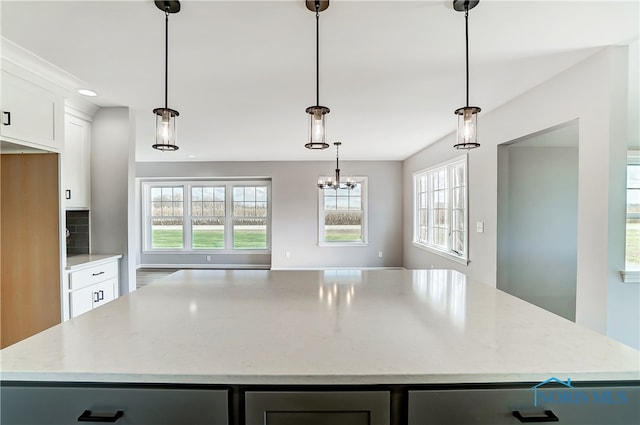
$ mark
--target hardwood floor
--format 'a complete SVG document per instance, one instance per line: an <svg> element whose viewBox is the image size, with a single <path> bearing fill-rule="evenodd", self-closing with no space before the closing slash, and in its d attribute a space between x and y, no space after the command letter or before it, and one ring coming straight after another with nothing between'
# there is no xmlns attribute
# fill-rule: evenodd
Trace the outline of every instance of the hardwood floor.
<svg viewBox="0 0 640 425"><path fill-rule="evenodd" d="M166 276L180 269L154 268L143 268L136 271L136 285L138 290L146 285L151 283L156 280Z"/></svg>

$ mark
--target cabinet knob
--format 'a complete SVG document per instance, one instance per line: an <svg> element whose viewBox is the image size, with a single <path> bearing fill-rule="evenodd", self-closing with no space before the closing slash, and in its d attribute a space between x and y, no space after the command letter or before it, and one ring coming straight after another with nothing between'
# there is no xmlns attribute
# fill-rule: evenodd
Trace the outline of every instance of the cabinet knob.
<svg viewBox="0 0 640 425"><path fill-rule="evenodd" d="M85 410L77 419L78 422L109 422L113 423L115 422L124 415L124 411L119 410L115 412L105 413L94 413L90 410Z"/></svg>

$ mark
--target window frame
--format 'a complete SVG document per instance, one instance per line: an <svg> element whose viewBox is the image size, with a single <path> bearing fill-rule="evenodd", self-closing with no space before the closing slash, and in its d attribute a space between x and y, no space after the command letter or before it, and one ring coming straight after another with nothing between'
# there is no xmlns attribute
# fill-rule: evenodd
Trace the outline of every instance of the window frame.
<svg viewBox="0 0 640 425"><path fill-rule="evenodd" d="M465 154L412 173L413 185L413 215L412 244L416 247L439 255L464 265L468 265L469 261L469 216L468 155ZM447 212L449 231L447 238L447 246L445 247L429 242L432 216L430 198L433 191L430 186L425 193L427 205L426 212L427 241L421 239L420 229L423 225L420 219L421 207L420 198L422 193L419 179L426 176L429 180L433 174L445 168L447 177L446 182ZM452 249L454 232L452 231L454 210L452 201L454 189L451 184L452 169L460 165L464 165L464 194L463 241L464 250L461 255Z"/></svg>
<svg viewBox="0 0 640 425"><path fill-rule="evenodd" d="M624 243L625 245L624 264L624 268L621 272L623 282L629 282L636 283L640 282L640 269L630 265L627 259L627 251L626 247L628 243L627 239L628 231L627 225L630 217L628 212L629 196L629 190L640 190L636 188L630 188L628 185L628 178L625 178L625 221L624 225L625 233ZM640 166L640 150L627 150L627 160L625 166L625 175L628 175L630 166Z"/></svg>
<svg viewBox="0 0 640 425"><path fill-rule="evenodd" d="M368 177L364 176L352 176L353 180L360 186L361 195L360 196L361 200L362 222L361 241L328 241L324 239L325 229L325 215L327 211L336 211L334 210L324 210L324 189L317 189L318 193L318 246L323 247L341 247L368 246ZM326 178L330 176L320 176L320 178Z"/></svg>
<svg viewBox="0 0 640 425"><path fill-rule="evenodd" d="M186 180L146 179L141 181L141 220L142 224L141 239L141 250L143 254L203 254L207 255L224 254L271 254L272 227L271 184L271 179L210 179ZM267 187L266 248L234 248L233 233L233 187L262 186ZM193 229L193 219L199 217L192 215L192 187L225 187L224 248L194 248L192 235ZM151 213L152 205L151 189L155 187L183 187L183 214L182 218L183 248L152 248Z"/></svg>

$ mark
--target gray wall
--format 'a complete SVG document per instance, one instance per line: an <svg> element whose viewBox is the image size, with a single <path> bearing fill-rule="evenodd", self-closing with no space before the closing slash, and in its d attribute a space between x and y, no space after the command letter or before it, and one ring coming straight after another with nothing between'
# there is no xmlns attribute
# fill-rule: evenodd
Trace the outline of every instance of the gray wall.
<svg viewBox="0 0 640 425"><path fill-rule="evenodd" d="M129 171L133 159L130 126L131 119L128 108L100 108L93 117L92 128L91 173L91 251L96 254L123 254L120 264L120 295L128 293L131 276L128 242L129 220L129 199L130 182ZM131 284L135 285L135 279Z"/></svg>
<svg viewBox="0 0 640 425"><path fill-rule="evenodd" d="M498 254L497 287L502 290L571 320L575 320L577 257L578 155L578 147L534 147L536 135L527 140L510 145L499 147L498 214ZM573 125L575 141L577 146L577 125ZM529 142L530 146L520 146Z"/></svg>
<svg viewBox="0 0 640 425"><path fill-rule="evenodd" d="M272 201L271 269L345 267L402 267L402 163L398 161L341 161L341 170L349 175L368 177L368 246L318 247L318 191L316 184L318 176L331 174L334 168L333 161L305 162L184 162L156 163L140 162L136 164L137 185L145 178L190 178L271 177ZM138 264L148 264L152 261L168 264L194 264L198 262L206 266L205 255L194 256L164 255L160 261L157 255L149 256L140 253ZM140 193L136 199L138 213L137 222L140 228ZM138 242L142 238L138 232ZM377 255L382 251L382 259Z"/></svg>
<svg viewBox="0 0 640 425"><path fill-rule="evenodd" d="M640 285L622 283L620 273L624 260L624 222L621 171L627 165L623 155L630 140L637 140L637 134L628 134L629 74L634 68L629 66L627 47L610 47L600 51L573 67L500 107L488 112L482 112L479 118L480 147L469 153L469 223L472 230L469 239L470 264L465 266L412 246L412 213L413 209L412 173L458 155L453 147L456 134L451 134L404 161L404 267L411 268L439 267L455 269L467 274L469 278L495 287L497 279L497 146L505 143L579 118L578 237L576 306L576 323L607 335L636 348L640 348ZM484 233L474 232L478 221L485 222Z"/></svg>

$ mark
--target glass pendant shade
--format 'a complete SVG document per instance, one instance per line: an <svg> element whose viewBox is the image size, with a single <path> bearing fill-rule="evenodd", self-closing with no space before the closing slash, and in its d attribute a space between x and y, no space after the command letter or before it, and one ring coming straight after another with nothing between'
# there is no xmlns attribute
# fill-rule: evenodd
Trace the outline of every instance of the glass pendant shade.
<svg viewBox="0 0 640 425"><path fill-rule="evenodd" d="M326 142L326 114L330 112L329 108L322 106L311 106L306 109L306 111L310 116L310 123L309 142L304 146L309 149L325 149L330 146Z"/></svg>
<svg viewBox="0 0 640 425"><path fill-rule="evenodd" d="M167 108L157 108L152 111L156 114L156 142L152 147L155 149L163 151L174 151L178 150L178 146L176 144L176 138L177 134L176 129L176 123L179 112L175 110Z"/></svg>
<svg viewBox="0 0 640 425"><path fill-rule="evenodd" d="M458 115L457 136L457 142L453 147L457 149L470 149L480 147L478 140L477 115L482 109L478 107L470 107L468 106L457 109L454 113Z"/></svg>

